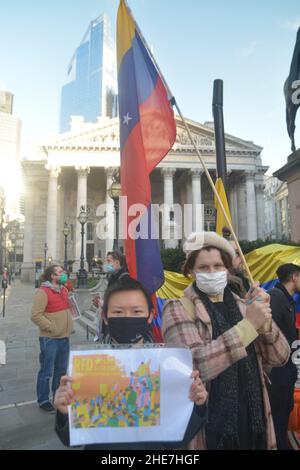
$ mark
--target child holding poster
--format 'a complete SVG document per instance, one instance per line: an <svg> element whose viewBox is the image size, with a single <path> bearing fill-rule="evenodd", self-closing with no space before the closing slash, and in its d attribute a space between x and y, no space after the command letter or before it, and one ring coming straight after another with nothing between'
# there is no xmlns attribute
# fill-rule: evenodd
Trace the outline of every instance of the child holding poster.
<svg viewBox="0 0 300 470"><path fill-rule="evenodd" d="M105 295L103 308L104 320L108 327L108 332L104 339L105 344L117 345L122 344L142 345L153 342L150 325L151 325L153 308L150 296L141 284L133 279L126 277L111 287ZM81 416L76 416L76 427L82 427L85 418L83 413L87 414L86 419L95 420L101 425L101 419L106 419L106 425L112 427L118 425L119 409L124 405L129 415L123 415L124 426L144 426L155 421L156 417L151 415L151 410L155 409L156 391L159 387L155 371L151 371L148 363L141 362L128 378L128 390L121 394L114 392L107 403L103 402L104 393L96 399L101 403L86 403ZM139 442L111 444L94 444L84 447L91 449L119 450L128 449L141 450L183 446L189 442L205 423L206 419L206 403L207 392L200 379L198 372L192 372L194 380L190 388L190 398L194 403L194 409L183 440L179 443L147 442ZM61 380L61 384L56 394L54 404L57 410L55 430L63 443L68 446L70 442L70 434L68 418L68 405L72 404L72 412L77 409L73 405L75 393L69 384L73 381L72 377L64 376ZM95 410L101 410L102 414L98 416ZM137 414L135 407L143 412ZM102 413L105 406L106 413ZM139 419L139 424L135 421Z"/></svg>

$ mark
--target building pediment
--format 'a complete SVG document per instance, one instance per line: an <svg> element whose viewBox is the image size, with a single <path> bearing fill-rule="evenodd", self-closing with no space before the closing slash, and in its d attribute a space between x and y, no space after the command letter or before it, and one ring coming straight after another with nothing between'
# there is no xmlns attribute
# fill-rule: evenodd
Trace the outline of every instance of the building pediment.
<svg viewBox="0 0 300 470"><path fill-rule="evenodd" d="M46 143L49 150L60 149L85 150L112 150L119 151L119 122L118 118L110 119L99 119L99 123L85 123L81 121L76 121L76 123L69 132L55 136ZM201 151L205 153L215 153L214 127L212 123L201 124L195 121L187 120L187 121L196 144ZM259 155L263 148L251 142L243 140L229 134L225 134L225 138L226 152L230 154L254 154ZM182 121L179 116L176 116L177 136L172 153L190 152L194 152L194 149Z"/></svg>

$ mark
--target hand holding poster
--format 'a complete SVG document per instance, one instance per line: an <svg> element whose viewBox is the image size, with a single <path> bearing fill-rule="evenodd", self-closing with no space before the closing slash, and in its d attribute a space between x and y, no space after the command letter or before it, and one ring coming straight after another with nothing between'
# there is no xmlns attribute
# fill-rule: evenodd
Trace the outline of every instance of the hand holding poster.
<svg viewBox="0 0 300 470"><path fill-rule="evenodd" d="M186 348L158 347L154 345L145 348L123 349L99 349L87 351L71 351L70 355L69 372L73 379L72 387L75 393L74 401L69 408L69 418L70 440L71 445L79 445L95 443L112 443L170 441L181 441L184 435L193 409L193 404L188 397L191 384L192 362L192 356L190 350Z"/></svg>

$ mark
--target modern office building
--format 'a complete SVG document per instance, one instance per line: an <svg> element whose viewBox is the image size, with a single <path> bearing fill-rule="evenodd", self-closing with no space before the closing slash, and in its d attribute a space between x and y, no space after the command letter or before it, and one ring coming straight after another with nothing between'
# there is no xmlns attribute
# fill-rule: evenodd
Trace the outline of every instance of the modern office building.
<svg viewBox="0 0 300 470"><path fill-rule="evenodd" d="M67 72L68 76L68 82L63 86L61 95L60 128L61 133L69 131L71 123L71 116L83 116L85 122L96 123L99 117L108 117L112 118L117 116L117 86L116 57L115 44L112 39L109 20L106 14L103 14L91 22L80 44L77 48L72 58Z"/></svg>

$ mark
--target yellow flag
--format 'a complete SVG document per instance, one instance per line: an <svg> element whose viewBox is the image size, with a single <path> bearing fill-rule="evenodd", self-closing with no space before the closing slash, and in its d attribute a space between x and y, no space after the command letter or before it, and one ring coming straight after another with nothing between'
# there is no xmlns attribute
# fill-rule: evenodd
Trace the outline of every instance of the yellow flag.
<svg viewBox="0 0 300 470"><path fill-rule="evenodd" d="M229 207L223 182L221 178L218 178L216 182L215 187L217 191L222 202L223 206L230 221L232 224L232 221ZM228 226L228 222L227 224L225 217L221 208L216 198L215 196L214 201L217 212L217 216L216 231L219 235L222 235L222 229L224 226Z"/></svg>

